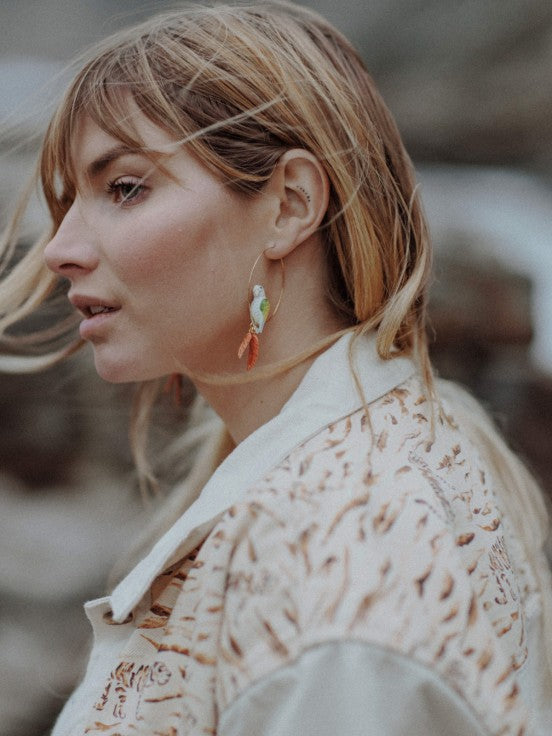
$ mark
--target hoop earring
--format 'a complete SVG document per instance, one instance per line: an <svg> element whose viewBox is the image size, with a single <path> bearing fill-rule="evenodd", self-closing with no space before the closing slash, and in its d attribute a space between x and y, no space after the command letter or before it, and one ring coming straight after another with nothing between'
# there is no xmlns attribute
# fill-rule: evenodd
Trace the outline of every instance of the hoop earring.
<svg viewBox="0 0 552 736"><path fill-rule="evenodd" d="M267 322L275 316L280 306L285 285L285 269L283 259L280 260L282 275L282 285L280 294L274 310L270 312L270 303L267 297L263 286L257 283L253 286L251 299L249 295L253 274L260 259L266 251L265 248L256 259L250 272L248 283L248 307L250 319L250 323L249 328L238 349L238 357L240 360L246 349L249 347L247 365L247 370L251 370L257 362L259 351L259 340L258 335L261 334Z"/></svg>

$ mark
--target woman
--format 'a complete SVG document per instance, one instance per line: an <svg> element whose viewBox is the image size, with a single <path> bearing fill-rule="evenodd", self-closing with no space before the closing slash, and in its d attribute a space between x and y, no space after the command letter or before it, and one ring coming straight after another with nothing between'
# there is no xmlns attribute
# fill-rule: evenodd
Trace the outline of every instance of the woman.
<svg viewBox="0 0 552 736"><path fill-rule="evenodd" d="M4 328L29 314L66 278L70 303L81 313L80 340L58 346L65 333L61 325L51 351L32 366L58 361L84 341L92 343L97 371L107 381L137 381L142 387L131 434L142 479L152 476L144 450L144 433L159 378L178 386L188 378L221 419L206 418L198 398L190 433L202 439L193 468L166 506L172 525L107 597L85 604L96 637L86 675L61 715L53 734L164 734L500 734L545 733L550 724L550 582L542 550L547 520L538 490L473 402L451 386L432 382L424 330L425 299L430 263L428 239L410 164L392 120L356 52L340 34L316 14L293 5L270 3L190 9L161 16L99 45L68 90L46 134L41 161L42 185L52 218L52 231L8 274L3 291Z"/></svg>

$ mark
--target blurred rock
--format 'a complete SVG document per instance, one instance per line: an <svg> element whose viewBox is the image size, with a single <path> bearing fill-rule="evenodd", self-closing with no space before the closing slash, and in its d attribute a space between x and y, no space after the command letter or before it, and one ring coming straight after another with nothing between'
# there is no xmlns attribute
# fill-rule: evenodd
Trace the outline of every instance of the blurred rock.
<svg viewBox="0 0 552 736"><path fill-rule="evenodd" d="M468 247L449 247L446 254L442 253L437 264L437 274L431 291L429 329L432 338L431 357L438 374L462 384L481 400L512 447L528 465L552 501L552 434L549 428L552 415L552 378L536 370L531 363L529 351L532 335L532 295L531 280L517 273L513 273L497 262L483 258L473 243Z"/></svg>
<svg viewBox="0 0 552 736"><path fill-rule="evenodd" d="M0 600L0 652L2 733L8 736L32 736L48 726L83 673L90 639L90 627L82 609L85 600L106 594L105 581L115 559L126 550L149 516L127 477L106 472L103 468L89 464L78 469L79 482L72 487L43 485L40 493L29 493L29 488L15 478L4 473L0 477Z"/></svg>
<svg viewBox="0 0 552 736"><path fill-rule="evenodd" d="M442 253L436 264L436 272L431 293L432 327L438 337L436 349L446 349L451 344L472 342L475 352L493 351L494 346L517 345L527 350L533 335L531 308L531 282L526 276L509 271L500 262L484 261L474 244L459 241L447 247L447 253Z"/></svg>
<svg viewBox="0 0 552 736"><path fill-rule="evenodd" d="M132 465L128 441L129 402L130 396L128 387L111 386L100 379L94 370L89 351L85 349L84 354L44 372L24 375L0 375L0 423L3 428L0 446L0 469L24 481L28 489L78 483L83 462L101 462L106 472L130 472Z"/></svg>
<svg viewBox="0 0 552 736"><path fill-rule="evenodd" d="M422 197L429 221L434 244L437 279L441 271L439 262L463 261L477 268L479 263L493 263L531 281L530 317L533 331L533 339L530 347L531 361L538 369L552 374L552 252L551 243L552 221L552 187L546 179L528 172L502 167L495 168L441 164L419 167ZM490 298L486 302L485 311L493 308ZM519 307L521 313L528 306L522 302Z"/></svg>
<svg viewBox="0 0 552 736"><path fill-rule="evenodd" d="M418 160L532 166L549 174L552 163L552 127L549 122L552 105L552 5L546 0L483 0L406 2L402 0L374 0L367 2L350 2L347 7L337 6L329 0L313 0L312 6L324 12L355 39L386 101L394 113L410 153Z"/></svg>

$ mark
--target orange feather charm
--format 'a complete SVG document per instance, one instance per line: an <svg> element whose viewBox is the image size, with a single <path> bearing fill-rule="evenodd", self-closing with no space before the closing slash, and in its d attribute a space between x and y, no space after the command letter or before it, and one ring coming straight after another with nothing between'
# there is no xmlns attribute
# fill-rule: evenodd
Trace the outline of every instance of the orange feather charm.
<svg viewBox="0 0 552 736"><path fill-rule="evenodd" d="M252 337L252 332L248 331L242 341L239 347L238 352L238 359L241 359L242 356L248 346L250 342Z"/></svg>
<svg viewBox="0 0 552 736"><path fill-rule="evenodd" d="M258 337L256 333L251 333L251 338L249 342L249 351L247 365L247 371L253 368L257 360L259 352L259 341Z"/></svg>
<svg viewBox="0 0 552 736"><path fill-rule="evenodd" d="M238 358L240 359L243 355L246 349L249 347L247 366L247 371L253 368L257 360L259 352L259 340L257 335L253 328L250 329L243 339L238 350Z"/></svg>

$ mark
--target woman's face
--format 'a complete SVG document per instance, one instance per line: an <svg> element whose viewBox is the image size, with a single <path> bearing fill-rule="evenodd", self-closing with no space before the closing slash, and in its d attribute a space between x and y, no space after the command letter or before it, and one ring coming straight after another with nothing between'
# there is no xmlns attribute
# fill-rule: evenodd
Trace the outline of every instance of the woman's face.
<svg viewBox="0 0 552 736"><path fill-rule="evenodd" d="M159 159L172 176L165 174L143 153L127 149L88 118L82 120L73 147L79 193L52 241L46 246L45 259L49 268L70 280L69 299L84 315L79 334L93 346L97 371L104 379L116 382L152 379L182 368L216 371L243 370L236 356L237 346L248 327L247 296L249 272L257 256L267 245L267 200L261 195L249 199L232 191L182 147L174 154L174 141L137 111L133 120L147 146L155 151L172 153Z"/></svg>

